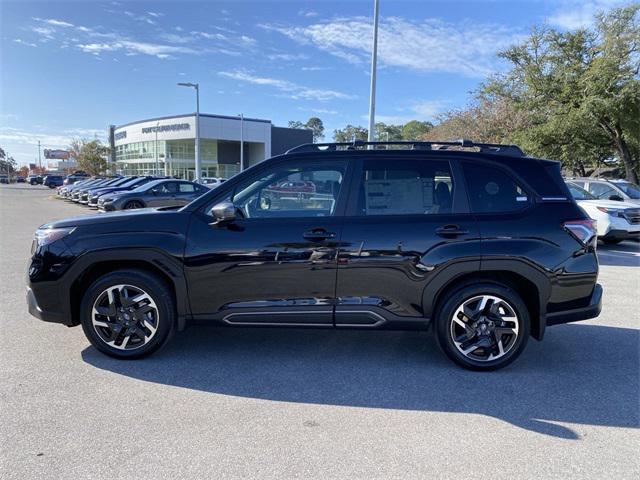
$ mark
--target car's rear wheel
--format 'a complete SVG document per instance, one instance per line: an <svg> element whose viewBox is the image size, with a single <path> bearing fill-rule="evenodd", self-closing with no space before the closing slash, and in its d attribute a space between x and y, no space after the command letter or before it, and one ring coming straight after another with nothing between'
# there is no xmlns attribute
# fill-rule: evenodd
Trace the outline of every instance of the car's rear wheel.
<svg viewBox="0 0 640 480"><path fill-rule="evenodd" d="M451 293L444 300L436 315L436 336L438 343L448 357L464 368L475 370L494 370L504 367L516 359L525 348L529 334L529 314L525 304L514 290L504 285L489 283L482 283L463 287Z"/></svg>
<svg viewBox="0 0 640 480"><path fill-rule="evenodd" d="M144 208L144 204L140 201L136 200L133 200L128 202L124 205L123 209L135 209Z"/></svg>
<svg viewBox="0 0 640 480"><path fill-rule="evenodd" d="M81 306L81 321L84 333L95 348L108 355L119 358L138 358L151 354L166 343L174 329L176 316L173 296L167 285L159 278L145 271L131 270L119 270L107 274L95 280L84 295Z"/></svg>

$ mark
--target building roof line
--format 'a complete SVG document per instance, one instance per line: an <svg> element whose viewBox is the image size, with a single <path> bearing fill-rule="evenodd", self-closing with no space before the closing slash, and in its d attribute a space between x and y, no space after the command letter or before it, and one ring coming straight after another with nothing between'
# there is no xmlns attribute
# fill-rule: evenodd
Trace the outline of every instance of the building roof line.
<svg viewBox="0 0 640 480"><path fill-rule="evenodd" d="M195 116L197 112L193 112L184 114L150 118L132 122L126 124L115 126L115 130L142 123L164 120L175 118L179 118L186 117ZM232 116L200 113L200 117L215 118L222 119L235 120L240 121L240 116ZM248 117L244 117L243 120L246 121L268 123L270 124L272 122L269 120L252 118Z"/></svg>

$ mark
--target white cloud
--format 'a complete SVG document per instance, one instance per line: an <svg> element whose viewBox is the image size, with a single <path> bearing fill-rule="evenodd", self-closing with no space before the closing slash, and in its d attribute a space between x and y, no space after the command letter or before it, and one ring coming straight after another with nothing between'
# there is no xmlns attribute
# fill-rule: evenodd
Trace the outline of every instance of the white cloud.
<svg viewBox="0 0 640 480"><path fill-rule="evenodd" d="M162 59L171 58L171 54L182 53L186 53L193 54L197 53L195 50L185 47L172 46L145 42L134 41L122 39L114 42L106 43L100 43L78 44L78 48L87 53L98 55L102 52L107 51L124 51L126 55L131 56L137 54L141 54L153 56Z"/></svg>
<svg viewBox="0 0 640 480"><path fill-rule="evenodd" d="M298 13L298 15L303 17L310 18L319 16L319 13L315 11L311 10L300 10Z"/></svg>
<svg viewBox="0 0 640 480"><path fill-rule="evenodd" d="M496 52L518 41L522 36L510 28L495 24L481 24L469 21L449 23L436 19L428 19L412 21L397 17L387 17L380 22L378 52L380 64L384 66L401 67L419 71L457 73L472 77L483 77L496 70L497 59ZM372 32L371 19L366 17L348 17L319 22L306 26L260 25L265 29L281 33L301 44L312 45L326 52L354 64L369 63Z"/></svg>
<svg viewBox="0 0 640 480"><path fill-rule="evenodd" d="M55 29L46 27L32 27L31 30L35 33L37 33L40 37L40 41L47 41L52 40L55 38L53 34L56 32Z"/></svg>
<svg viewBox="0 0 640 480"><path fill-rule="evenodd" d="M614 7L621 6L630 2L623 0L593 0L589 1L573 0L564 0L557 9L546 21L550 24L568 30L575 30L592 26L594 22L594 16L598 13Z"/></svg>
<svg viewBox="0 0 640 480"><path fill-rule="evenodd" d="M410 107L397 109L400 111L405 113L392 115L378 114L376 116L376 121L388 124L403 125L412 120L429 121L433 121L437 115L443 111L448 106L449 102L442 100L425 100L414 103ZM362 120L368 120L368 115L362 115Z"/></svg>
<svg viewBox="0 0 640 480"><path fill-rule="evenodd" d="M58 132L44 131L29 131L22 129L10 127L2 127L0 130L0 140L4 143L10 143L18 145L28 145L37 146L39 140L42 146L49 148L66 148L74 138L82 137L83 138L92 138L96 137L102 141L106 141L106 129L95 129L79 128L65 129Z"/></svg>
<svg viewBox="0 0 640 480"><path fill-rule="evenodd" d="M272 87L284 93L287 98L298 99L323 101L339 99L352 99L356 97L335 90L325 89L318 89L306 87L289 81L275 78L257 76L243 71L235 71L225 71L217 73L221 76L243 82L252 84Z"/></svg>
<svg viewBox="0 0 640 480"><path fill-rule="evenodd" d="M310 56L303 54L276 53L278 54L268 54L267 57L269 60L276 61L289 61L306 60Z"/></svg>
<svg viewBox="0 0 640 480"><path fill-rule="evenodd" d="M19 38L17 38L12 40L14 41L12 42L27 46L32 47L37 47L37 45L36 44L25 41Z"/></svg>

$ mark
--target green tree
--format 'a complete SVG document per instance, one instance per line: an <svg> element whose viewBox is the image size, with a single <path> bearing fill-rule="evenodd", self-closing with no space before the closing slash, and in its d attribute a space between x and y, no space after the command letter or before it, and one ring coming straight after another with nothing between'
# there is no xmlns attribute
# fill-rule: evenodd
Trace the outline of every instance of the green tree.
<svg viewBox="0 0 640 480"><path fill-rule="evenodd" d="M368 135L368 129L360 126L355 126L348 124L345 128L341 129L334 130L333 138L335 142L353 142L354 140L358 140L367 141Z"/></svg>
<svg viewBox="0 0 640 480"><path fill-rule="evenodd" d="M585 163L596 165L604 158L615 155L624 163L627 180L637 182L640 157L640 82L638 75L640 68L640 37L639 4L616 9L607 14L598 14L594 28L563 32L548 28L535 30L524 42L501 53L500 56L510 62L512 68L506 74L490 79L482 88L482 93L490 97L501 98L513 103L517 111L526 113L530 121L528 129L513 132L512 137L533 154L556 157L572 168L583 168Z"/></svg>
<svg viewBox="0 0 640 480"><path fill-rule="evenodd" d="M401 128L401 139L408 141L415 141L421 139L425 135L433 128L433 123L426 121L411 120L405 124Z"/></svg>
<svg viewBox="0 0 640 480"><path fill-rule="evenodd" d="M14 158L10 156L8 156L4 149L0 147L0 174L5 175L11 175L16 169L16 162Z"/></svg>
<svg viewBox="0 0 640 480"><path fill-rule="evenodd" d="M402 125L388 125L382 122L375 123L375 136L377 141L400 141L403 139L402 132Z"/></svg>
<svg viewBox="0 0 640 480"><path fill-rule="evenodd" d="M81 140L80 143L79 153L77 154L76 161L78 168L83 170L92 175L103 174L106 172L108 166L108 162L107 158L109 153L109 148L96 139L91 141ZM77 148L77 144L71 147L73 148Z"/></svg>
<svg viewBox="0 0 640 480"><path fill-rule="evenodd" d="M288 121L288 128L303 129L308 129L312 131L314 143L321 141L324 137L324 130L325 130L323 122L320 118L316 117L310 117L306 123L299 121Z"/></svg>

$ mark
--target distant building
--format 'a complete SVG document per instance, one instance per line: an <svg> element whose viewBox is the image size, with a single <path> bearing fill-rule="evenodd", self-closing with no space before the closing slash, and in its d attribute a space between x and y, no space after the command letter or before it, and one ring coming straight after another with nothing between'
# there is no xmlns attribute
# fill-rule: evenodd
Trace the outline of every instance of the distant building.
<svg viewBox="0 0 640 480"><path fill-rule="evenodd" d="M117 172L123 174L164 174L189 179L195 179L195 113L142 120L120 126L110 126L109 131L109 141ZM248 167L303 143L311 143L313 139L311 130L276 127L268 120L246 118L241 122L239 117L206 114L200 114L200 154L203 177L220 177L229 178L240 171L240 144L242 123L244 146L244 167Z"/></svg>

